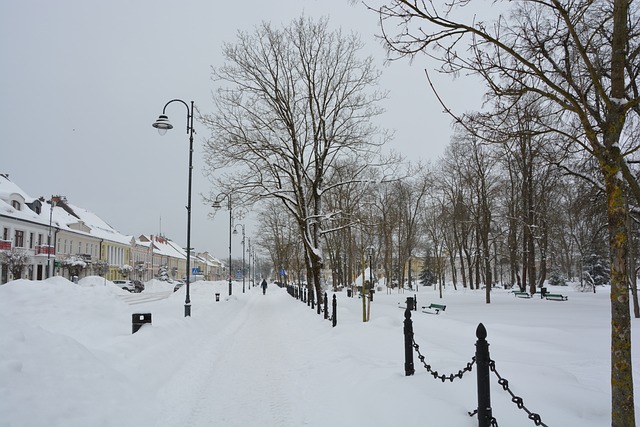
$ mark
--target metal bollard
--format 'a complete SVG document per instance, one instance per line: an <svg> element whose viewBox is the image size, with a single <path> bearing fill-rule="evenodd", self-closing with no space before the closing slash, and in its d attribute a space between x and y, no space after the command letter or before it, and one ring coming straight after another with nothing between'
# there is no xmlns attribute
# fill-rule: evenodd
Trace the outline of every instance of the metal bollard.
<svg viewBox="0 0 640 427"><path fill-rule="evenodd" d="M410 376L414 374L415 370L413 360L413 332L411 316L411 310L409 306L409 298L407 301L407 307L404 314L405 318L404 323L404 333L405 355L405 376Z"/></svg>
<svg viewBox="0 0 640 427"><path fill-rule="evenodd" d="M335 327L337 323L337 299L335 294L334 293L332 300L332 326Z"/></svg>
<svg viewBox="0 0 640 427"><path fill-rule="evenodd" d="M132 315L132 334L137 332L144 324L151 324L152 322L152 317L151 313L135 313L133 314Z"/></svg>
<svg viewBox="0 0 640 427"><path fill-rule="evenodd" d="M410 311L414 311L414 300L412 297L408 297L406 301L406 309Z"/></svg>
<svg viewBox="0 0 640 427"><path fill-rule="evenodd" d="M215 301L218 302L220 301L220 293L215 293Z"/></svg>
<svg viewBox="0 0 640 427"><path fill-rule="evenodd" d="M487 332L482 323L477 326L476 334L477 338L476 347L477 384L478 402L477 414L479 427L490 427L492 423L492 412L490 394L490 364L489 345L486 340Z"/></svg>
<svg viewBox="0 0 640 427"><path fill-rule="evenodd" d="M325 320L328 319L328 297L326 291L324 294L324 318Z"/></svg>

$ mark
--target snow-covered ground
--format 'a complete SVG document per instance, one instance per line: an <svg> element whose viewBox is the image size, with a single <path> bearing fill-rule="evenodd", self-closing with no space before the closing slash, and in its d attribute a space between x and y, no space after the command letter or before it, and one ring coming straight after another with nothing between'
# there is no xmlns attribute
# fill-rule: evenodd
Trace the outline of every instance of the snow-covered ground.
<svg viewBox="0 0 640 427"><path fill-rule="evenodd" d="M77 285L59 277L42 282L16 281L0 286L0 426L24 427L171 426L433 426L466 427L477 426L477 418L467 415L477 407L475 370L452 382L433 379L416 358L416 375L404 376L403 315L397 304L415 293L376 293L372 306L370 323L362 323L362 301L339 292L337 328L273 284L264 296L257 287L242 293L242 283L234 282L234 296L228 297L228 282L198 282L191 285L192 317L184 318L185 287L172 294L172 285L159 282L148 283L140 298L160 293L160 299L144 303L100 278L85 278ZM508 379L512 391L549 426L603 427L610 424L609 294L604 288L596 294L575 292L569 287L552 289L570 297L564 302L517 298L504 290L493 290L491 305L484 304L484 291L446 289L443 301L432 287L418 290L418 306L434 302L446 303L446 312L436 315L413 312L415 338L428 363L441 374L457 373L474 357L477 325L481 321L487 329L491 356L500 375ZM532 426L525 412L517 408L492 374L492 409L500 426ZM637 319L633 319L634 378L640 382L640 336ZM131 313L152 312L152 324L132 335ZM636 406L640 406L640 387L635 387ZM221 293L220 303L215 301L214 293Z"/></svg>

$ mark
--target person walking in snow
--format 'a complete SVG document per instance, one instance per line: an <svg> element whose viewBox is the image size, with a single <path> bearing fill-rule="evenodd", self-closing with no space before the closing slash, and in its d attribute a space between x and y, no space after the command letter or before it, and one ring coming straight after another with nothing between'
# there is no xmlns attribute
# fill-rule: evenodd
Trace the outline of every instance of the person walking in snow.
<svg viewBox="0 0 640 427"><path fill-rule="evenodd" d="M262 283L261 281L261 286L263 291L263 295L266 294L267 284L267 283L266 279L263 279Z"/></svg>

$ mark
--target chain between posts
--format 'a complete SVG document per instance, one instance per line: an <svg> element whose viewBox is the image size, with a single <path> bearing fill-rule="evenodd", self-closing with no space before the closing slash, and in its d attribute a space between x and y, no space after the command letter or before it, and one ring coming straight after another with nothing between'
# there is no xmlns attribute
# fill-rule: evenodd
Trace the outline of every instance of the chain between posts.
<svg viewBox="0 0 640 427"><path fill-rule="evenodd" d="M471 372L472 368L475 363L475 357L473 357L471 362L467 363L466 367L461 370L459 370L457 374L443 375L439 375L439 373L431 368L431 366L425 362L425 356L420 353L419 346L413 339L413 347L418 354L418 358L422 363L425 368L435 379L440 379L443 383L447 380L453 382L455 378L461 379L466 372Z"/></svg>
<svg viewBox="0 0 640 427"><path fill-rule="evenodd" d="M495 362L489 356L489 344L486 340L487 332L483 324L479 324L476 330L476 352L470 363L456 374L441 375L436 371L425 361L425 357L420 351L420 347L415 341L413 330L413 324L411 320L411 310L413 301L410 297L407 301L407 307L404 313L405 376L410 376L414 374L413 352L415 351L426 370L436 379L440 379L444 383L447 379L451 382L457 378L461 379L466 372L471 372L475 364L477 372L478 408L468 414L472 417L478 415L478 427L498 427L497 421L492 413L490 394L490 373L494 372L498 379L498 384L511 395L512 401L520 409L524 410L527 414L529 419L537 426L549 427L541 419L540 415L532 412L524 405L523 399L512 392L506 379L501 377L495 368Z"/></svg>
<svg viewBox="0 0 640 427"><path fill-rule="evenodd" d="M528 418L533 421L536 426L549 427L544 423L543 423L539 414L531 412L524 404L523 399L513 393L509 387L509 383L508 380L500 376L495 367L495 361L490 359L489 366L490 370L495 374L498 379L498 384L502 386L503 390L507 391L510 395L514 404L520 409L524 410L528 414Z"/></svg>

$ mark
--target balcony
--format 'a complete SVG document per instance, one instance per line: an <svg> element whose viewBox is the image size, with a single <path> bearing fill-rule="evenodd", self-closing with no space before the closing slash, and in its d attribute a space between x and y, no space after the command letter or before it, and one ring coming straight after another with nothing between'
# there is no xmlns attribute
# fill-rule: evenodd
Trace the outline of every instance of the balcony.
<svg viewBox="0 0 640 427"><path fill-rule="evenodd" d="M12 241L10 240L0 240L0 250L11 250L12 248Z"/></svg>
<svg viewBox="0 0 640 427"><path fill-rule="evenodd" d="M54 246L44 245L36 245L35 248L35 255L55 255L55 250Z"/></svg>

